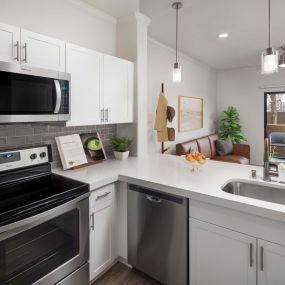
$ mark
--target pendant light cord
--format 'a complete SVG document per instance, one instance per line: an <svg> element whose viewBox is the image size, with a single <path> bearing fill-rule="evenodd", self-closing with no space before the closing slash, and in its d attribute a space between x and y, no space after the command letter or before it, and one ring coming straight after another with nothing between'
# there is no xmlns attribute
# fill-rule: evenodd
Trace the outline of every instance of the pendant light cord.
<svg viewBox="0 0 285 285"><path fill-rule="evenodd" d="M178 4L176 4L176 64L178 61L178 54L177 56L178 51L177 53L178 47Z"/></svg>
<svg viewBox="0 0 285 285"><path fill-rule="evenodd" d="M268 8L269 14L269 48L271 48L271 0L268 1L269 6L269 10Z"/></svg>

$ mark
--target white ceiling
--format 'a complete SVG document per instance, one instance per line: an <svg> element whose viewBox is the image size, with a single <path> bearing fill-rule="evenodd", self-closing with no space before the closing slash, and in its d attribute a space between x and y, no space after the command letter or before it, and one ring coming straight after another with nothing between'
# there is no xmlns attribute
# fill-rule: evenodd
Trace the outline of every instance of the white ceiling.
<svg viewBox="0 0 285 285"><path fill-rule="evenodd" d="M268 0L182 0L184 7L180 10L179 49L182 52L217 69L225 69L249 66L257 66L260 62L260 54L268 46ZM149 29L149 35L153 38L173 48L175 47L175 12L171 7L172 0L140 0L140 7L138 7L139 0L82 0L115 17L119 17L130 14L139 9L144 14L152 19ZM277 48L285 44L285 0L272 0L272 45ZM219 39L218 34L227 32L231 35L226 39Z"/></svg>
<svg viewBox="0 0 285 285"><path fill-rule="evenodd" d="M139 0L80 0L83 2L87 3L104 12L116 18L128 15L134 12L139 10Z"/></svg>
<svg viewBox="0 0 285 285"><path fill-rule="evenodd" d="M183 0L184 6L180 12L179 48L182 52L207 64L217 69L225 69L248 66L258 65L260 62L260 53L268 46L268 0ZM171 7L172 0L141 0L140 6L141 12L149 16L152 20L149 31L150 36L171 47L175 48L175 12ZM272 42L273 46L278 47L285 44L285 0L272 0ZM228 32L230 35L228 39L219 39L218 34Z"/></svg>

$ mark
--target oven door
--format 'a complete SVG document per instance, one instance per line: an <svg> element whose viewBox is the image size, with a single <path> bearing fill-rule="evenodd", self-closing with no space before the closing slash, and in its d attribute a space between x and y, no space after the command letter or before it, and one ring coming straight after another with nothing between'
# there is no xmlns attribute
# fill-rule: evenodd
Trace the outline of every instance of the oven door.
<svg viewBox="0 0 285 285"><path fill-rule="evenodd" d="M32 284L43 285L47 285L56 284L89 261L89 206L88 199L89 193L84 195L51 210L18 222L4 226L0 228L0 285L28 285Z"/></svg>
<svg viewBox="0 0 285 285"><path fill-rule="evenodd" d="M44 121L62 121L70 119L70 82L68 74L41 69L31 69L21 68L14 65L0 62L0 123L8 123Z"/></svg>

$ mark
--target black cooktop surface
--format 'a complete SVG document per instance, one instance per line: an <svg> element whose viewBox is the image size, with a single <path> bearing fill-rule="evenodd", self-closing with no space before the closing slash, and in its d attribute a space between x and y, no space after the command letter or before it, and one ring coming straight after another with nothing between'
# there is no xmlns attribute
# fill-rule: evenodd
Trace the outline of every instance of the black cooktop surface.
<svg viewBox="0 0 285 285"><path fill-rule="evenodd" d="M55 207L82 195L89 192L89 186L85 183L74 180L50 173L40 173L34 171L34 172L29 171L29 176L23 172L16 174L14 173L10 174L10 179L5 178L5 176L0 177L0 226L19 220Z"/></svg>

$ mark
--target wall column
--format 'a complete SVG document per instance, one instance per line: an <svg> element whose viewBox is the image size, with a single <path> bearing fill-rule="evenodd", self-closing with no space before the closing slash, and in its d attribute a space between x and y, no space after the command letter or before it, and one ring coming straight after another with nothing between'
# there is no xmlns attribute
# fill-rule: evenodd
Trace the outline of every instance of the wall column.
<svg viewBox="0 0 285 285"><path fill-rule="evenodd" d="M148 32L148 26L150 23L150 19L140 13L136 13L130 16L119 18L117 24L117 55L128 60L135 62L135 77L134 120L134 124L118 125L118 135L127 135L133 138L134 142L132 150L132 154L139 157L147 156L148 151L147 148L148 143L147 142L148 136L147 134L148 120L147 116L148 112L147 108L148 104L147 97L148 99L147 88L147 54Z"/></svg>

